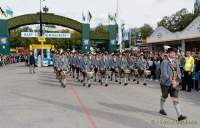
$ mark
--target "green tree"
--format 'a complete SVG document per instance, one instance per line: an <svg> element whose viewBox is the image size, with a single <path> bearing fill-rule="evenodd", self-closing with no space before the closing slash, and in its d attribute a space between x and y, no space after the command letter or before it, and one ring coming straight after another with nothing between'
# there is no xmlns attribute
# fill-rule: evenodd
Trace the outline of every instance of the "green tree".
<svg viewBox="0 0 200 128"><path fill-rule="evenodd" d="M196 17L193 13L191 13L185 8L182 9L174 14L170 16L166 16L159 22L158 23L158 27L161 26L165 27L166 28L172 32L175 32L184 30Z"/></svg>
<svg viewBox="0 0 200 128"><path fill-rule="evenodd" d="M146 24L144 24L140 29L141 36L144 40L145 39L152 34L154 30L153 29L150 25Z"/></svg>
<svg viewBox="0 0 200 128"><path fill-rule="evenodd" d="M107 25L99 24L95 29L94 27L94 31L99 32L104 32L108 31L108 26Z"/></svg>
<svg viewBox="0 0 200 128"><path fill-rule="evenodd" d="M24 28L20 28L10 31L10 38L11 48L22 47L28 47L30 43L31 44L32 44L36 42L37 40L33 38L22 38L21 36L21 32L30 32L33 30L29 27L22 27Z"/></svg>

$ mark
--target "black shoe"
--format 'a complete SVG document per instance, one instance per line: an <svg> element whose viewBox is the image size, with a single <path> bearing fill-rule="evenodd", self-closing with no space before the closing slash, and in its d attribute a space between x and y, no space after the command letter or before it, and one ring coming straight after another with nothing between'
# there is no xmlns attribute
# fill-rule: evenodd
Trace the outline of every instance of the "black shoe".
<svg viewBox="0 0 200 128"><path fill-rule="evenodd" d="M142 84L145 86L147 86L147 83Z"/></svg>
<svg viewBox="0 0 200 128"><path fill-rule="evenodd" d="M101 83L101 80L99 80L99 83Z"/></svg>
<svg viewBox="0 0 200 128"><path fill-rule="evenodd" d="M135 79L132 81L135 82L137 80Z"/></svg>
<svg viewBox="0 0 200 128"><path fill-rule="evenodd" d="M89 89L91 86L91 84L88 84Z"/></svg>
<svg viewBox="0 0 200 128"><path fill-rule="evenodd" d="M167 116L167 114L164 110L160 110L159 112L162 116L163 115Z"/></svg>
<svg viewBox="0 0 200 128"><path fill-rule="evenodd" d="M79 81L82 83L83 83L83 80Z"/></svg>
<svg viewBox="0 0 200 128"><path fill-rule="evenodd" d="M187 92L191 92L191 90L187 90Z"/></svg>
<svg viewBox="0 0 200 128"><path fill-rule="evenodd" d="M139 81L137 81L137 84L139 84Z"/></svg>
<svg viewBox="0 0 200 128"><path fill-rule="evenodd" d="M121 84L121 82L118 83Z"/></svg>
<svg viewBox="0 0 200 128"><path fill-rule="evenodd" d="M115 80L115 82L118 82L118 80Z"/></svg>
<svg viewBox="0 0 200 128"><path fill-rule="evenodd" d="M130 78L128 78L128 81L130 81Z"/></svg>
<svg viewBox="0 0 200 128"><path fill-rule="evenodd" d="M64 89L66 86L62 83L61 84L61 85Z"/></svg>
<svg viewBox="0 0 200 128"><path fill-rule="evenodd" d="M109 86L107 85L109 84L105 84L105 87Z"/></svg>
<svg viewBox="0 0 200 128"><path fill-rule="evenodd" d="M127 86L128 84L129 83L124 83L124 86Z"/></svg>
<svg viewBox="0 0 200 128"><path fill-rule="evenodd" d="M187 119L187 117L182 115L178 117L178 121L181 121Z"/></svg>

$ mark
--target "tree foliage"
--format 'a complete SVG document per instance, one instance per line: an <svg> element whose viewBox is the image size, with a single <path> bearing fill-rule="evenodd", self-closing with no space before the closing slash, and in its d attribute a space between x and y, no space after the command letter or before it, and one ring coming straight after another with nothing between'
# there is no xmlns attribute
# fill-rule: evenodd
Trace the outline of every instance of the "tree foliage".
<svg viewBox="0 0 200 128"><path fill-rule="evenodd" d="M146 24L144 24L140 29L141 36L144 40L145 39L152 34L154 30L153 29L150 25Z"/></svg>
<svg viewBox="0 0 200 128"><path fill-rule="evenodd" d="M174 14L170 16L165 16L162 20L158 22L158 27L161 26L165 27L166 28L172 32L175 32L184 30L196 17L196 15L193 15L195 14L189 12L186 8L184 8Z"/></svg>

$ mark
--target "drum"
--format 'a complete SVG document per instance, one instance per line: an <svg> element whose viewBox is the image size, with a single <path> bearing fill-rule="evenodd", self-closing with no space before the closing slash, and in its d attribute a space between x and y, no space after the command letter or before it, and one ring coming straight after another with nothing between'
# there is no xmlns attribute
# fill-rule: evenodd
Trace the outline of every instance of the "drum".
<svg viewBox="0 0 200 128"><path fill-rule="evenodd" d="M144 74L144 70L139 68L138 71L139 76L143 76Z"/></svg>
<svg viewBox="0 0 200 128"><path fill-rule="evenodd" d="M67 71L61 71L61 79L65 79L67 75Z"/></svg>
<svg viewBox="0 0 200 128"><path fill-rule="evenodd" d="M150 76L151 75L151 71L147 70L144 72L145 76Z"/></svg>
<svg viewBox="0 0 200 128"><path fill-rule="evenodd" d="M93 77L94 73L93 71L91 72L86 72L86 76L89 80L90 79Z"/></svg>
<svg viewBox="0 0 200 128"><path fill-rule="evenodd" d="M112 73L112 71L108 71L110 70L106 71L106 75L108 75Z"/></svg>
<svg viewBox="0 0 200 128"><path fill-rule="evenodd" d="M116 68L115 71L117 73L119 73L119 68Z"/></svg>
<svg viewBox="0 0 200 128"><path fill-rule="evenodd" d="M138 75L138 69L134 69L134 74L137 75Z"/></svg>
<svg viewBox="0 0 200 128"><path fill-rule="evenodd" d="M131 71L129 69L125 69L122 71L126 74L130 74Z"/></svg>

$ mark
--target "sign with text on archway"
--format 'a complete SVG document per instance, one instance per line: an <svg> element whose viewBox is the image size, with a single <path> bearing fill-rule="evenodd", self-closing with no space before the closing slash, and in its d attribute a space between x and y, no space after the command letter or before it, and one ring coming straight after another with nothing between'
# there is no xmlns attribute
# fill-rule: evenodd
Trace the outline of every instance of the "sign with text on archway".
<svg viewBox="0 0 200 128"><path fill-rule="evenodd" d="M44 33L44 37L49 38L71 38L71 37L70 33ZM21 32L21 37L30 38L38 38L40 36L39 33L35 32Z"/></svg>

